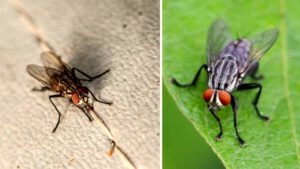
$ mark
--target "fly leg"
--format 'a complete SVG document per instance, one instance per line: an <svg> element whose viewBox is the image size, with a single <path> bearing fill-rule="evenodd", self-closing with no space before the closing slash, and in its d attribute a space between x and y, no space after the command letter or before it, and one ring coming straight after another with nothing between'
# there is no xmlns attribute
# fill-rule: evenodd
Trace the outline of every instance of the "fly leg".
<svg viewBox="0 0 300 169"><path fill-rule="evenodd" d="M89 113L87 112L82 108L74 104L77 108L79 108L83 113L84 111L84 113L88 118L90 122L94 120L93 119Z"/></svg>
<svg viewBox="0 0 300 169"><path fill-rule="evenodd" d="M94 76L91 76L84 72L76 68L72 68L72 73L77 77L75 73L75 71L76 71L82 74L83 75L89 79L80 79L79 77L79 80L92 82L94 80L98 78L99 78L104 75L110 71L110 69L108 69L102 73L98 75Z"/></svg>
<svg viewBox="0 0 300 169"><path fill-rule="evenodd" d="M52 132L53 134L55 132L60 122L61 114L54 103L53 104L52 98L63 97L62 95L58 94L54 95L50 95L49 98L49 99L51 103L54 107L56 110L58 114L58 119L57 123Z"/></svg>
<svg viewBox="0 0 300 169"><path fill-rule="evenodd" d="M113 103L114 102L106 101L101 99L97 99L95 95L88 89L89 92L92 96L94 100L104 104L112 105Z"/></svg>
<svg viewBox="0 0 300 169"><path fill-rule="evenodd" d="M182 84L178 82L175 78L172 78L172 83L177 86L180 87L186 87L195 86L198 80L201 73L201 70L204 68L206 71L207 73L207 68L209 67L205 64L203 64L198 70L195 76L194 77L193 81L190 83L186 84Z"/></svg>
<svg viewBox="0 0 300 169"><path fill-rule="evenodd" d="M259 110L257 106L260 96L262 89L262 88L261 84L257 83L243 83L245 84L241 84L237 89L238 90L247 90L254 89L258 88L259 89L258 93L257 93L255 98L252 104L253 104L257 114L262 120L267 120L265 121L269 120L269 117L267 116L262 115Z"/></svg>
<svg viewBox="0 0 300 169"><path fill-rule="evenodd" d="M234 116L234 126L237 138L241 146L243 146L245 144L244 140L240 137L237 126L237 113L238 107L236 99L235 100L234 96L231 95L231 101L232 99L231 104L233 110Z"/></svg>
<svg viewBox="0 0 300 169"><path fill-rule="evenodd" d="M253 65L248 72L248 73L252 79L256 80L260 80L263 79L263 75L257 75L257 72L259 67L259 63L257 62L253 64Z"/></svg>
<svg viewBox="0 0 300 169"><path fill-rule="evenodd" d="M216 136L216 140L219 141L220 141L222 137L222 132L223 134L222 130L222 126L221 122L219 118L216 114L211 108L210 111L214 117L217 121L219 126L220 131L218 135Z"/></svg>

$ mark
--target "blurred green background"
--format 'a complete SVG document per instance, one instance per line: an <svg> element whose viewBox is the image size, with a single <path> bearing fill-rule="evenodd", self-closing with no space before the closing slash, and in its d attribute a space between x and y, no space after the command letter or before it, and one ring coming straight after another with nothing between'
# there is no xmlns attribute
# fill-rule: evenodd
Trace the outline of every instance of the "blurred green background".
<svg viewBox="0 0 300 169"><path fill-rule="evenodd" d="M163 169L217 169L224 168L221 162L216 155L205 141L196 131L192 125L183 115L178 109L170 95L164 85L163 90Z"/></svg>

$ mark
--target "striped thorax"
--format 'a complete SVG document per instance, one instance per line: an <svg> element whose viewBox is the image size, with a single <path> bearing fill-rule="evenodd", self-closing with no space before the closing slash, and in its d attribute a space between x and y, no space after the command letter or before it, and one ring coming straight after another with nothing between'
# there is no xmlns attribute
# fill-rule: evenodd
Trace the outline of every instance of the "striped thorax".
<svg viewBox="0 0 300 169"><path fill-rule="evenodd" d="M208 65L208 77L209 75L208 85L209 89L204 92L204 97L205 101L209 103L209 109L219 110L221 107L229 105L231 100L230 94L239 84L246 72L246 64L247 66L249 51L250 53L251 44L248 40L244 39L239 39L232 42L227 45L222 51L213 65Z"/></svg>

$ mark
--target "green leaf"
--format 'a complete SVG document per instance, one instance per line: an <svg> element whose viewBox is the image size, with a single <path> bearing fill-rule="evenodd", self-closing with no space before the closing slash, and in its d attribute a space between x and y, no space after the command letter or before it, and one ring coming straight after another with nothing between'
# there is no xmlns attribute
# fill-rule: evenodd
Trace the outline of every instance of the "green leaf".
<svg viewBox="0 0 300 169"><path fill-rule="evenodd" d="M300 106L299 102L300 90L300 73L299 69L300 63L300 34L299 11L300 1L295 0L287 1L246 1L242 0L228 1L209 0L205 1L191 0L180 1L164 0L163 5L163 70L164 82L179 108L217 154L227 168L300 168ZM250 91L232 92L237 97L239 106L238 115L238 126L240 134L246 142L247 147L240 147L234 132L232 111L230 106L217 112L222 122L224 135L221 141L217 142L215 138L219 131L218 124L206 108L206 104L201 97L207 86L205 73L203 72L196 87L184 88L179 88L169 83L172 77L183 83L191 81L199 67L206 62L205 50L208 27L216 18L223 18L228 24L233 34L239 36L256 34L272 27L278 27L281 32L276 43L260 62L259 73L264 75L264 79L259 82L263 85L262 94L258 105L261 112L271 117L271 122L261 121L256 114L252 102L257 91ZM249 82L253 80L245 79Z"/></svg>

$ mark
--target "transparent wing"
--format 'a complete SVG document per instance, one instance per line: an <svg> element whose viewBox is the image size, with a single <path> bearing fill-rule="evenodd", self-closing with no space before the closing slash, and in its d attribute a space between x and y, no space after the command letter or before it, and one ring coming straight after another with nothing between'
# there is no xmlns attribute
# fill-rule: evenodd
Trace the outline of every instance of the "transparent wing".
<svg viewBox="0 0 300 169"><path fill-rule="evenodd" d="M64 70L70 70L70 69L61 59L61 58L54 53L52 52L43 52L41 55L41 59L45 67L50 68L51 68L63 71Z"/></svg>
<svg viewBox="0 0 300 169"><path fill-rule="evenodd" d="M35 65L28 65L26 68L27 72L33 77L49 88L51 88L52 84L52 81L47 72L45 67L43 67Z"/></svg>
<svg viewBox="0 0 300 169"><path fill-rule="evenodd" d="M26 67L28 73L33 77L49 88L51 88L59 83L58 79L61 75L62 71L56 69L43 67L30 64L32 65L28 65L27 68Z"/></svg>
<svg viewBox="0 0 300 169"><path fill-rule="evenodd" d="M278 29L271 29L269 30L264 32L257 35L252 38L249 39L251 43L251 48L249 56L249 65L252 65L253 63L258 61L273 45L277 39L278 37L279 32Z"/></svg>
<svg viewBox="0 0 300 169"><path fill-rule="evenodd" d="M220 19L219 19L215 21L214 21L210 27L209 29L207 41L207 61L209 66L212 66L215 62L223 48L231 41L232 41L232 38L229 30L228 27L224 21Z"/></svg>

